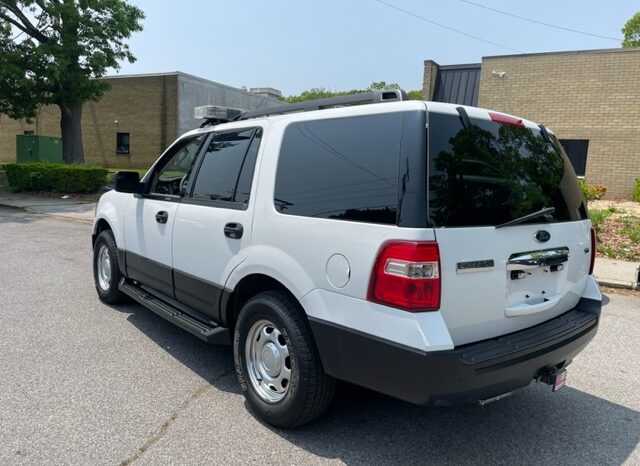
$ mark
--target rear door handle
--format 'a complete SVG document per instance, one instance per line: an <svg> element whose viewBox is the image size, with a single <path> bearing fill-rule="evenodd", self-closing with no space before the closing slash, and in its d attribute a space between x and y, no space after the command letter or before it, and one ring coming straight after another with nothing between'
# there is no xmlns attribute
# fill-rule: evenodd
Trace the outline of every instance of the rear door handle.
<svg viewBox="0 0 640 466"><path fill-rule="evenodd" d="M506 266L506 271L521 270L528 270L543 267L547 267L561 264L569 260L569 248L565 247L542 250L514 254L510 256Z"/></svg>
<svg viewBox="0 0 640 466"><path fill-rule="evenodd" d="M166 224L168 220L168 212L164 211L160 211L156 213L155 218L158 223L162 224Z"/></svg>
<svg viewBox="0 0 640 466"><path fill-rule="evenodd" d="M243 235L243 226L238 223L227 223L224 227L224 235L232 239L240 239Z"/></svg>

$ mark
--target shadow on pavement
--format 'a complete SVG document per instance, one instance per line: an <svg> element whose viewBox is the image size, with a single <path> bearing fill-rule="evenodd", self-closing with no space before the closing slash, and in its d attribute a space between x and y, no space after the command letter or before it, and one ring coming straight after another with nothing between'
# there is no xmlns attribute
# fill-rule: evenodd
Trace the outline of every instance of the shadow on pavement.
<svg viewBox="0 0 640 466"><path fill-rule="evenodd" d="M546 385L536 384L516 392L510 397L485 406L465 405L447 408L427 408L416 406L364 389L347 384L341 384L335 400L326 414L313 423L294 430L282 430L264 426L294 445L322 458L337 459L347 464L546 464L623 464L640 441L640 412L569 387L554 395ZM232 348L208 345L137 304L112 307L116 311L131 313L128 320L172 356L220 390L240 394L239 387L226 376L233 374Z"/></svg>
<svg viewBox="0 0 640 466"><path fill-rule="evenodd" d="M447 408L422 408L356 387L349 388L338 396L327 414L315 423L293 431L271 430L297 446L321 457L338 459L347 464L554 464L623 464L640 441L640 413L572 388L553 394L548 386L534 384L501 401L484 406L466 405Z"/></svg>
<svg viewBox="0 0 640 466"><path fill-rule="evenodd" d="M221 377L221 367L224 375L230 374L233 370L233 360L231 347L212 345L208 344L164 319L138 304L132 303L118 306L108 306L113 310L130 314L127 320L177 360L220 390L229 391L229 384L217 384ZM235 388L231 392L240 393L240 389L233 384Z"/></svg>

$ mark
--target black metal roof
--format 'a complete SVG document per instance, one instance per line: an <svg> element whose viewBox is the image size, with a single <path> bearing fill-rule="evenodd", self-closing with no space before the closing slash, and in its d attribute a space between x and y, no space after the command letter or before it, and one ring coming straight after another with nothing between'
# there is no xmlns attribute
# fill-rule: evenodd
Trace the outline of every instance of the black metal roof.
<svg viewBox="0 0 640 466"><path fill-rule="evenodd" d="M460 65L440 66L438 70L433 97L433 101L473 106L477 106L479 91L481 64L466 64Z"/></svg>

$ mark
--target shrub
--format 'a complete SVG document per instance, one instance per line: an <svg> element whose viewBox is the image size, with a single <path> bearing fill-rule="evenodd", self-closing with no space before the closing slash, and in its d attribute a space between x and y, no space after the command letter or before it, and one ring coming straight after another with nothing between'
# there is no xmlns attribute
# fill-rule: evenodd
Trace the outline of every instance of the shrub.
<svg viewBox="0 0 640 466"><path fill-rule="evenodd" d="M636 179L634 189L632 195L634 201L640 202L640 179Z"/></svg>
<svg viewBox="0 0 640 466"><path fill-rule="evenodd" d="M40 162L12 163L4 166L9 186L17 191L48 191L68 193L87 193L96 191L105 184L108 170L103 168L85 165L44 163Z"/></svg>
<svg viewBox="0 0 640 466"><path fill-rule="evenodd" d="M605 185L601 184L589 184L584 180L580 178L579 185L581 190L584 196L587 201L601 199L605 194L607 189Z"/></svg>

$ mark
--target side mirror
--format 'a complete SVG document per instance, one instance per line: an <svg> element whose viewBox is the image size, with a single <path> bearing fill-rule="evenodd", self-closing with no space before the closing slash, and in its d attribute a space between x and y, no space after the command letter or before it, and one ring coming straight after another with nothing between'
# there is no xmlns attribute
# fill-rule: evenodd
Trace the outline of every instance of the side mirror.
<svg viewBox="0 0 640 466"><path fill-rule="evenodd" d="M141 193L142 189L140 182L140 176L138 172L128 171L120 171L115 174L115 189L117 192L128 193Z"/></svg>

